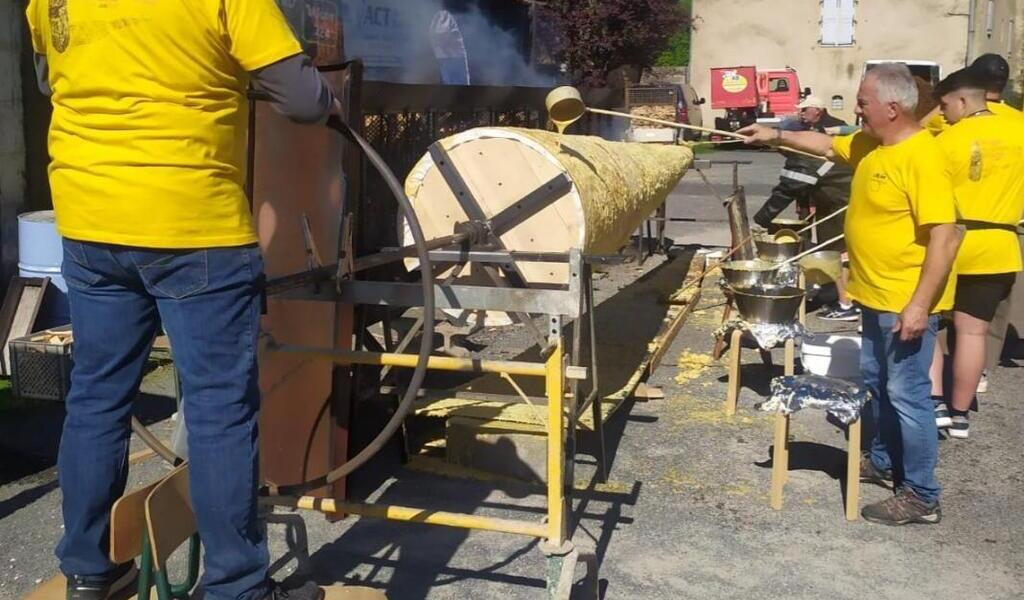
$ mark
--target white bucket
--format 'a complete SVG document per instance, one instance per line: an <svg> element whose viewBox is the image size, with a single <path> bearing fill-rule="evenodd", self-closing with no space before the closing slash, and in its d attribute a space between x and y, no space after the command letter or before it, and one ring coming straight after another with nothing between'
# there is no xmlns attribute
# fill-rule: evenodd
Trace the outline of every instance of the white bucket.
<svg viewBox="0 0 1024 600"><path fill-rule="evenodd" d="M819 334L814 341L805 340L801 346L801 356L804 369L812 374L855 381L861 380L860 366L861 336L852 335L829 335L826 339L823 334ZM824 337L824 342L820 341Z"/></svg>

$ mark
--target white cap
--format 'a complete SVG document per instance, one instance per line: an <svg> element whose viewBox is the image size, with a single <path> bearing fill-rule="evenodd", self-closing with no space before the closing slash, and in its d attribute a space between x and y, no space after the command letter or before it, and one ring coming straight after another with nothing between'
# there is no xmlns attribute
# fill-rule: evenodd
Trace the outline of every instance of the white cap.
<svg viewBox="0 0 1024 600"><path fill-rule="evenodd" d="M820 98L813 95L809 95L802 100L796 107L801 110L807 108L815 108L823 110L826 109L826 103Z"/></svg>

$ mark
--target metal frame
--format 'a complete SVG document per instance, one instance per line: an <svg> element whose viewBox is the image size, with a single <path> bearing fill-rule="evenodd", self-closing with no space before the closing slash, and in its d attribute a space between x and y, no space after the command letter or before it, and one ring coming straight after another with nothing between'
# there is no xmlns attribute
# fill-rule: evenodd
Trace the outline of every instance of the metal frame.
<svg viewBox="0 0 1024 600"><path fill-rule="evenodd" d="M596 373L596 349L591 262L613 262L613 257L584 257L578 248L565 253L511 253L500 244L499 236L565 194L566 177L556 177L525 197L513 211L505 211L488 220L455 170L442 169L450 186L465 192L459 196L470 222L459 225L453 235L438 241L430 256L443 264L455 263L455 275L468 263L488 264L496 273L490 286L453 285L454 275L434 285L437 309L496 310L514 314L536 331L545 362L531 362L431 356L427 367L432 370L500 374L517 388L511 377L543 377L547 404L547 444L546 521L513 520L421 508L320 499L311 496L267 498L267 503L334 514L349 514L475 530L494 531L543 539L542 548L548 558L547 583L549 598L570 598L576 564L585 563L596 599L597 556L581 552L571 543L572 527L569 521L569 492L572 488L577 430L581 416L591 409L599 447L599 477L605 478L605 447ZM333 267L322 267L267 283L269 292L279 299L337 302L366 306L422 307L422 289L420 284L354 280L361 263L367 267L398 261L407 256L407 249L396 249ZM415 367L419 356L402 352L414 335L416 327L393 351L370 351L360 348L371 337L357 329L357 349L347 351L272 344L267 349L350 366ZM568 262L569 284L552 289L528 289L516 262ZM591 356L586 368L581 360L584 323L588 328ZM568 353L562 327L566 318L575 319L572 344ZM437 144L431 150L438 164L451 164L444 150ZM593 376L587 397L582 399L580 381ZM545 327L536 327L533 319L539 314L545 317ZM334 285L322 285L334 275Z"/></svg>

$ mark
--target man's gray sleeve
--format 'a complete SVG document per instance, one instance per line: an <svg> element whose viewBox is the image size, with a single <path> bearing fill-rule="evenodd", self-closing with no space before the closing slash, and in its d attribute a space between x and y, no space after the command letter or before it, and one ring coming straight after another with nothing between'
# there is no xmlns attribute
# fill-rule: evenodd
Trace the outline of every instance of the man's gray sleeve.
<svg viewBox="0 0 1024 600"><path fill-rule="evenodd" d="M291 120L300 123L312 123L323 122L330 113L334 100L334 96L330 86L305 54L298 54L262 68L252 73L254 87L268 94L276 110Z"/></svg>
<svg viewBox="0 0 1024 600"><path fill-rule="evenodd" d="M43 95L47 96L52 96L52 91L48 79L48 63L46 55L36 53L34 56L34 64L38 88Z"/></svg>

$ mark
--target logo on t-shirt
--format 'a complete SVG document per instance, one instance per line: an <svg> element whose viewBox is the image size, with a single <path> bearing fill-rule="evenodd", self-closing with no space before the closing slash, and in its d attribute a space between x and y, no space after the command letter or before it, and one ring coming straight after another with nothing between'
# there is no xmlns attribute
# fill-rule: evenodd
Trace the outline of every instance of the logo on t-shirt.
<svg viewBox="0 0 1024 600"><path fill-rule="evenodd" d="M870 187L872 192L876 192L880 190L887 184L889 180L886 174L881 172L876 172L871 174L871 180Z"/></svg>
<svg viewBox="0 0 1024 600"><path fill-rule="evenodd" d="M51 32L51 42L55 50L59 53L63 53L67 48L70 41L70 31L67 6L67 0L49 0L49 8L48 12Z"/></svg>

